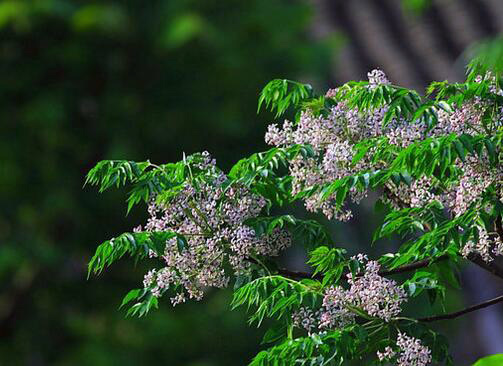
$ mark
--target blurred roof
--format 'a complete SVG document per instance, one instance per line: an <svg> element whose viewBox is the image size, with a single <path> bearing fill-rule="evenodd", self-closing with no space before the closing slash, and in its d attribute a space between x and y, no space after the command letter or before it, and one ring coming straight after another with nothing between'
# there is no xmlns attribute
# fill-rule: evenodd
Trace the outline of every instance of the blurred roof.
<svg viewBox="0 0 503 366"><path fill-rule="evenodd" d="M394 83L409 87L422 89L433 80L444 80L457 81L463 78L465 61L462 56L467 47L474 42L503 32L503 0L434 0L419 13L404 9L403 0L314 0L318 9L318 17L315 31L321 34L335 30L341 32L347 40L334 67L334 84L340 84L349 80L365 78L367 72L375 68L383 69Z"/></svg>

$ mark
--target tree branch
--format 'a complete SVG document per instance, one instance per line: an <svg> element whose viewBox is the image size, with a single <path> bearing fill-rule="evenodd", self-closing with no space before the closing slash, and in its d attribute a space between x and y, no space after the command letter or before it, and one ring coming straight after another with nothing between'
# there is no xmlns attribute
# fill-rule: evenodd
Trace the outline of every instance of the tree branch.
<svg viewBox="0 0 503 366"><path fill-rule="evenodd" d="M503 240L503 220L501 215L498 215L497 219L496 219L494 224L495 228L495 230L497 233L500 239Z"/></svg>
<svg viewBox="0 0 503 366"><path fill-rule="evenodd" d="M455 318L477 310L485 308L498 303L503 302L503 294L493 299L477 304L456 312L438 315L436 316L426 317L418 319L419 322L432 322L442 320L446 320Z"/></svg>
<svg viewBox="0 0 503 366"><path fill-rule="evenodd" d="M426 259L415 262L398 267L394 269L388 270L380 270L379 275L383 276L387 276L401 273L413 271L418 269L427 267L434 263L448 259L450 257L448 255L444 255L434 259ZM313 279L322 280L324 275L317 273L319 274L313 275L312 273L300 271L293 271L282 268L278 268L278 273L284 277L302 279Z"/></svg>
<svg viewBox="0 0 503 366"><path fill-rule="evenodd" d="M301 279L313 279L322 280L324 276L320 273L319 273L315 275L312 273L301 271L293 271L283 268L278 268L277 272L281 275L288 278Z"/></svg>
<svg viewBox="0 0 503 366"><path fill-rule="evenodd" d="M427 267L434 263L445 260L449 259L449 255L443 255L433 259L426 259L418 261L398 267L394 269L388 270L383 270L379 271L379 275L383 276L387 276L411 271L418 269Z"/></svg>
<svg viewBox="0 0 503 366"><path fill-rule="evenodd" d="M501 279L503 279L503 269L494 262L495 261L489 262L484 261L480 255L474 253L470 253L467 258L468 260L482 268Z"/></svg>

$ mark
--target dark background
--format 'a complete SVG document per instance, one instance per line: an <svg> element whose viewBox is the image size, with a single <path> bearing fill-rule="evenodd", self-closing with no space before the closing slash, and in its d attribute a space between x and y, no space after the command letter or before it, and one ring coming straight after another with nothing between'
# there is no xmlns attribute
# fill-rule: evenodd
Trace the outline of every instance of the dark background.
<svg viewBox="0 0 503 366"><path fill-rule="evenodd" d="M82 188L86 172L100 159L146 160L165 162L180 160L182 153L209 150L225 170L246 154L265 149L263 134L273 115L255 113L259 90L270 80L277 77L312 83L319 92L352 79L361 79L374 67L382 68L395 83L422 89L432 79L462 80L465 50L472 42L503 32L503 3L498 0L457 0L433 1L423 10L424 1L365 0L340 1L330 0L295 1L291 0L151 0L147 1L9 0L0 3L0 365L245 365L258 350L262 331L247 326L245 311L229 311L230 291L210 292L202 303L187 303L174 309L164 300L159 310L142 319L128 318L117 308L125 292L140 285L145 268L125 259L98 278L86 279L86 264L98 244L141 223L146 215L140 208L125 217L124 190L100 195L90 187ZM503 351L502 319L497 307L463 319L454 327L439 325L451 338L457 365L467 365L479 356ZM453 309L495 295L501 287L475 269L468 268L464 275L465 293L451 292L450 299ZM360 218L347 225L333 225L334 236L352 252L367 250L371 204L363 204ZM302 253L294 250L289 259L293 266Z"/></svg>

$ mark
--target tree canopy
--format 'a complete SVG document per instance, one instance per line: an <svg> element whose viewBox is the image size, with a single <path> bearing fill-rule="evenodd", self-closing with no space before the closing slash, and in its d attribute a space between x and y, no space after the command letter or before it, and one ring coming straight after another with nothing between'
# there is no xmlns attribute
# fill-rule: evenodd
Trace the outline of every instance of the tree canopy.
<svg viewBox="0 0 503 366"><path fill-rule="evenodd" d="M266 348L252 359L249 365L340 365L348 361L375 365L424 366L432 363L453 365L447 341L430 323L451 319L502 302L503 296L451 312L446 310L446 287L461 287L456 275L461 265L470 262L503 279L503 271L494 259L503 254L501 145L503 93L501 71L494 59L495 44L482 46L468 68L467 79L464 83L432 82L425 95L391 83L380 69L369 72L367 81L352 81L319 95L308 85L284 79L273 80L264 87L259 99L259 110L265 106L279 118L290 110L295 118L268 127L264 140L274 147L238 161L228 172L221 170L208 152L190 154L177 163L154 164L149 161L101 161L88 173L86 182L104 191L114 186L129 185L128 208L140 203L148 205L149 217L145 223L100 245L89 264L90 273L98 273L126 254L150 264L141 287L127 293L121 305L129 307L128 314L142 316L160 305L159 298L168 297L174 307L189 300L202 300L206 289L234 286L233 308L245 306L251 314L249 323L261 326L265 319L271 319L262 342ZM371 193L377 194L376 207L386 213L372 239L384 248L375 259L365 253L349 256L343 243L334 243L321 221L296 218L294 204L302 203L307 211L320 212L330 220L350 221L355 207ZM274 258L292 245L303 245L309 252L310 273L283 269ZM398 248L386 246L386 239L392 236L401 238ZM421 313L409 311L409 303L421 303Z"/></svg>

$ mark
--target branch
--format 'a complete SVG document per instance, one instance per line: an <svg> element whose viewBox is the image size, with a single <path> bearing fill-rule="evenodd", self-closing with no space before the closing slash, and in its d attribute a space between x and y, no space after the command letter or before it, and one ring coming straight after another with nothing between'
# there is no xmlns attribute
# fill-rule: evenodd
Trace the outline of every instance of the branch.
<svg viewBox="0 0 503 366"><path fill-rule="evenodd" d="M473 253L472 253L468 255L467 259L473 263L484 269L489 272L498 277L503 280L503 268L502 268L492 261L493 262L488 262L484 261L480 255Z"/></svg>
<svg viewBox="0 0 503 366"><path fill-rule="evenodd" d="M383 276L387 276L401 273L413 271L418 269L427 267L436 262L446 260L450 257L448 255L444 255L434 259L426 259L415 262L398 267L394 269L388 270L380 270L379 275ZM323 275L319 273L315 275L311 274L313 273L298 271L293 271L281 268L277 270L279 274L285 277L291 278L304 279L304 278L321 280L323 279Z"/></svg>
<svg viewBox="0 0 503 366"><path fill-rule="evenodd" d="M439 257L432 259L426 259L418 261L398 267L394 269L388 270L383 270L379 271L379 275L384 276L392 275L416 270L418 269L427 267L434 263L445 260L449 259L449 255L443 255Z"/></svg>
<svg viewBox="0 0 503 366"><path fill-rule="evenodd" d="M450 313L434 316L422 318L418 319L419 322L432 322L442 320L446 320L455 318L477 310L485 308L498 303L503 302L503 295L502 295L495 298L464 309L456 312Z"/></svg>
<svg viewBox="0 0 503 366"><path fill-rule="evenodd" d="M288 278L301 279L313 279L322 280L324 276L320 273L319 273L315 275L312 273L300 271L292 271L284 268L280 268L277 270L278 274Z"/></svg>
<svg viewBox="0 0 503 366"><path fill-rule="evenodd" d="M498 216L495 221L494 226L495 226L495 230L497 233L500 239L503 240L503 220L501 215L498 215Z"/></svg>

